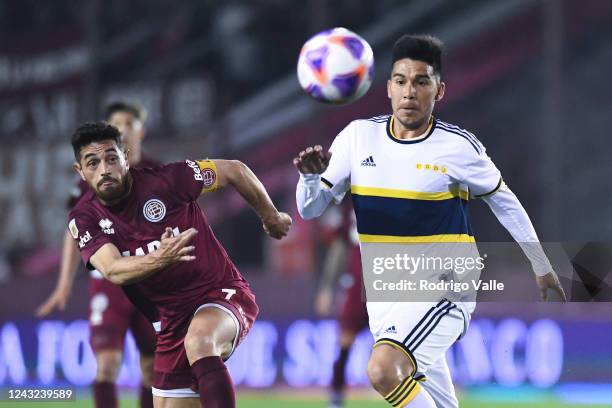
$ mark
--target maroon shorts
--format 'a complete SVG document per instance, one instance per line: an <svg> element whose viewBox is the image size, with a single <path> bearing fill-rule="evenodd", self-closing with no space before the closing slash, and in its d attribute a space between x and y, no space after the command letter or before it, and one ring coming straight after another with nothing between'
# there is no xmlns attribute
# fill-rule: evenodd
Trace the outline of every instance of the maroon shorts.
<svg viewBox="0 0 612 408"><path fill-rule="evenodd" d="M181 318L171 320L172 330L164 330L166 323L162 318L161 331L158 335L158 341L155 354L153 387L158 390L165 390L196 389L197 385L189 364L183 342L192 319L197 310L203 307L214 307L219 308L229 313L238 325L238 330L232 351L242 342L250 330L257 316L259 309L256 303L254 294L248 288L215 289L208 292L202 299L199 305Z"/></svg>
<svg viewBox="0 0 612 408"><path fill-rule="evenodd" d="M126 333L129 328L141 354L150 355L154 354L156 339L156 335L152 325L129 300L120 287L106 280L91 277L89 291L89 312L90 344L95 353L102 350L114 349L123 351Z"/></svg>
<svg viewBox="0 0 612 408"><path fill-rule="evenodd" d="M348 266L349 273L352 278L352 284L347 290L345 300L341 308L338 319L341 330L348 331L356 333L368 326L368 317L365 300L362 278L361 262L360 255L359 246L353 246L350 255Z"/></svg>

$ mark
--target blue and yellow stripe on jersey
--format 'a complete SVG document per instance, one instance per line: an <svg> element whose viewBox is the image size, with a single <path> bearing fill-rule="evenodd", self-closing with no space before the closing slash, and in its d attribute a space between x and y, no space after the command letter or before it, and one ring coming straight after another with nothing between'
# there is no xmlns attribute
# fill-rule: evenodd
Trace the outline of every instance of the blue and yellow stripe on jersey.
<svg viewBox="0 0 612 408"><path fill-rule="evenodd" d="M357 222L360 242L394 242L398 243L411 242L425 243L430 242L474 242L467 206L468 192L457 188L452 190L441 192L425 192L371 187L352 185L351 191Z"/></svg>

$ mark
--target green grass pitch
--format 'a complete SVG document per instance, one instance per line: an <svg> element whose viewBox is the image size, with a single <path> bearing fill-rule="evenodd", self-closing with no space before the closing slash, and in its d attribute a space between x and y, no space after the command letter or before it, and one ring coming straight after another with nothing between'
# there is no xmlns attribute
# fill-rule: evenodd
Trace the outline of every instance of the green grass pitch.
<svg viewBox="0 0 612 408"><path fill-rule="evenodd" d="M239 394L237 405L240 408L326 408L326 400L322 393L312 397L302 396L291 396L291 392L273 393L259 393L255 394L247 393ZM515 408L519 407L542 408L583 408L587 405L562 404L556 401L529 402L524 404L518 404L514 402L499 403L479 400L467 397L461 399L460 408ZM16 402L0 401L0 408L80 408L93 407L93 401L89 395L77 396L77 401L66 402ZM382 408L390 406L382 400L378 400L369 396L357 399L352 398L346 403L346 408ZM120 404L120 408L138 408L138 402L136 398L123 398Z"/></svg>

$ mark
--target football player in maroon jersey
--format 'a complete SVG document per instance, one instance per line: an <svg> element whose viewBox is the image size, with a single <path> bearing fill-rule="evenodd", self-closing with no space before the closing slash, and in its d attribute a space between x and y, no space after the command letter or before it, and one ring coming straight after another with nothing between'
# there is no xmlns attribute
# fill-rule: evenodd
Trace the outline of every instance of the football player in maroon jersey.
<svg viewBox="0 0 612 408"><path fill-rule="evenodd" d="M235 398L232 383L224 363L251 328L259 310L249 286L215 237L197 201L198 197L229 185L236 189L260 217L265 231L272 237L280 239L288 233L292 218L276 209L262 184L245 164L232 160L188 160L145 169L129 168L129 155L124 151L119 131L104 122L84 124L77 129L72 140L76 160L75 169L91 188L91 193L82 198L69 215L69 231L79 247L83 259L90 269L96 269L107 279L123 288L134 304L146 311L153 305L160 319L154 323L158 332L154 366L153 391L155 405L159 407L197 407L201 401L208 408L235 407Z"/></svg>
<svg viewBox="0 0 612 408"><path fill-rule="evenodd" d="M142 385L140 391L140 408L149 408L153 406L151 388L153 372L153 357L155 346L155 333L151 324L147 319L127 298L120 287L104 279L98 271L92 271L89 290L89 314L90 344L96 357L97 369L92 391L96 408L116 408L118 404L117 400L116 381L121 367L126 333L130 328L140 353L140 363L142 375ZM152 167L158 165L157 161L151 159L142 152L142 145L145 135L146 112L139 105L123 102L116 102L107 106L105 114L106 120L121 131L122 142L130 153L130 165L134 167ZM37 309L37 316L44 317L56 310L64 310L71 293L80 258L76 243L67 230L64 238L60 271L55 289L48 299ZM76 204L89 190L89 185L78 176L67 204L68 210L72 209Z"/></svg>

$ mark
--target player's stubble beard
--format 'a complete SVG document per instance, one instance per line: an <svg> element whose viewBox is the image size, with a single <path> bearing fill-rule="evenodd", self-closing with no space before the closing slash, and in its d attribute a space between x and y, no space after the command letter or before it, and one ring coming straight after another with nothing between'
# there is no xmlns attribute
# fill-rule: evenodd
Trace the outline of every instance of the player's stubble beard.
<svg viewBox="0 0 612 408"><path fill-rule="evenodd" d="M129 194L131 183L131 178L129 172L120 180L113 177L105 177L99 182L95 191L97 197L106 205L113 205L119 202ZM113 184L102 189L102 184L106 181L112 181Z"/></svg>

